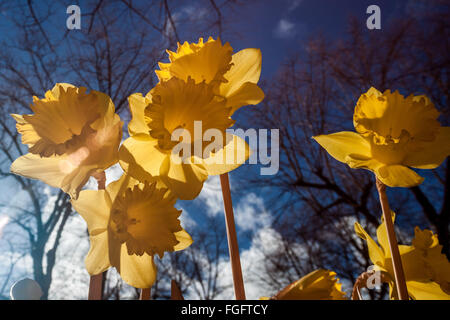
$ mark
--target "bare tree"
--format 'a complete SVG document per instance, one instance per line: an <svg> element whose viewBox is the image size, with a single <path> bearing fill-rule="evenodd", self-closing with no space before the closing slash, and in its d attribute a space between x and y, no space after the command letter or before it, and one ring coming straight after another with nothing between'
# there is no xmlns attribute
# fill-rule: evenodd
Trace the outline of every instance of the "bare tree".
<svg viewBox="0 0 450 320"><path fill-rule="evenodd" d="M283 237L284 248L280 248L278 255L267 257L267 280L276 289L318 267L332 269L351 282L371 264L363 243L354 237L353 224L355 220L362 222L373 235L380 221L381 212L376 194L374 176L363 170L353 170L329 157L311 138L315 135L352 129L352 113L359 95L373 86L382 91L386 89L398 89L405 94L422 93L430 96L442 115L442 124L448 124L449 67L448 14L436 13L431 10L424 16L409 16L393 22L381 32L371 33L361 27L365 23L352 18L346 36L332 41L316 35L308 44L305 51L292 56L281 66L277 74L265 86L266 97L261 105L249 112L249 125L265 128L280 128L280 170L277 175L255 179L252 185L271 189L272 199L268 205L276 214L275 227ZM400 235L400 243L411 236L415 225L431 228L438 232L443 251L449 257L449 159L441 167L426 175L426 184L406 190L399 188L390 190L391 206L397 214L397 227L403 231ZM371 292L372 297L383 297L387 293L385 288L379 293ZM289 275L285 281L280 281L281 275ZM300 249L309 251L304 256Z"/></svg>

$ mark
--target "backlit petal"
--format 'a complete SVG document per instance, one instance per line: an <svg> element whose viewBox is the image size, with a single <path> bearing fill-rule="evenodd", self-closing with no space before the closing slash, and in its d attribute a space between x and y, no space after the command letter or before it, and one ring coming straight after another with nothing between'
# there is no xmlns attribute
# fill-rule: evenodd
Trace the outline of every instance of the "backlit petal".
<svg viewBox="0 0 450 320"><path fill-rule="evenodd" d="M193 242L193 241L190 235L183 229L184 230L179 231L175 233L174 234L179 243L174 246L173 250L175 251L179 251L184 249L190 246Z"/></svg>
<svg viewBox="0 0 450 320"><path fill-rule="evenodd" d="M136 93L129 96L128 100L132 118L131 119L128 125L128 128L130 135L135 135L139 133L143 133L147 134L149 133L149 129L144 119L144 111L150 101L148 98L144 97L140 93Z"/></svg>
<svg viewBox="0 0 450 320"><path fill-rule="evenodd" d="M264 98L264 93L261 88L257 85L251 82L247 82L242 85L239 89L235 91L231 94L227 96L226 105L227 107L231 107L230 115L233 115L236 110L243 106L250 105L255 105L261 102Z"/></svg>
<svg viewBox="0 0 450 320"><path fill-rule="evenodd" d="M336 277L336 273L332 271L322 269L318 269L306 275L300 279L292 283L274 296L274 299L279 300L345 300L345 294L341 289L341 285Z"/></svg>
<svg viewBox="0 0 450 320"><path fill-rule="evenodd" d="M354 225L354 228L356 233L361 239L366 240L369 252L369 256L373 264L375 264L381 267L385 267L384 266L385 259L383 251L381 249L372 238L371 238L360 224L356 222Z"/></svg>
<svg viewBox="0 0 450 320"><path fill-rule="evenodd" d="M15 114L11 114L11 115L16 121L16 128L18 132L22 135L22 144L33 145L38 142L41 138L34 129L32 125L27 122L23 117L22 115Z"/></svg>
<svg viewBox="0 0 450 320"><path fill-rule="evenodd" d="M90 249L85 259L85 263L87 271L90 275L94 275L99 274L107 270L111 265L109 259L108 238L108 233L105 228L104 231L95 235L92 235L89 237L90 241Z"/></svg>
<svg viewBox="0 0 450 320"><path fill-rule="evenodd" d="M160 169L164 161L168 156L167 154L162 152L157 148L158 140L151 137L149 135L139 134L125 140L119 151L119 162L123 170L136 179L142 181L149 180L153 176L159 175Z"/></svg>
<svg viewBox="0 0 450 320"><path fill-rule="evenodd" d="M421 144L418 150L408 153L403 163L408 166L416 168L425 169L433 169L439 166L450 154L450 127L440 127L437 135L435 140L431 142L426 142Z"/></svg>
<svg viewBox="0 0 450 320"><path fill-rule="evenodd" d="M321 135L313 137L322 147L326 149L329 154L334 158L339 161L346 163L352 159L346 158L350 155L354 155L354 158L370 159L371 155L370 143L363 137L357 133L345 131L326 135Z"/></svg>
<svg viewBox="0 0 450 320"><path fill-rule="evenodd" d="M126 244L122 244L120 252L120 266L115 266L124 281L131 286L138 288L150 288L156 280L157 269L154 261L154 257L149 255L145 253L141 256L134 255L129 255L127 252Z"/></svg>
<svg viewBox="0 0 450 320"><path fill-rule="evenodd" d="M383 215L382 217L382 222L378 227L376 233L377 231L377 241L381 248L384 253L385 258L390 258L390 252L387 234L386 225L385 226ZM391 213L393 224L395 221L395 214L392 210Z"/></svg>
<svg viewBox="0 0 450 320"><path fill-rule="evenodd" d="M46 158L42 158L38 155L29 153L20 157L13 162L11 166L11 172L28 178L38 179L53 187L60 188L64 191L70 194L72 198L77 198L80 191L89 178L96 170L96 166L73 165L73 163L66 155L62 156L54 156Z"/></svg>
<svg viewBox="0 0 450 320"><path fill-rule="evenodd" d="M193 160L184 163L175 158L174 160L175 155L165 158L164 164L161 167L160 178L178 198L182 200L192 200L199 194L203 186L203 182L207 179L208 175L206 170L202 164L200 158L198 164L193 163Z"/></svg>
<svg viewBox="0 0 450 320"><path fill-rule="evenodd" d="M411 281L407 281L407 286L408 292L411 297L416 300L450 300L450 295L446 293L441 289L440 285L435 282L425 282Z"/></svg>
<svg viewBox="0 0 450 320"><path fill-rule="evenodd" d="M423 182L424 178L420 176L415 172L407 167L402 165L388 165L380 167L376 172L376 175L378 179L386 185L392 187L411 187L419 185Z"/></svg>
<svg viewBox="0 0 450 320"><path fill-rule="evenodd" d="M106 229L108 224L110 212L110 208L106 200L106 190L84 190L80 192L78 199L72 199L71 202L73 207L83 218L86 221L88 228L90 234L96 233L98 229L102 230Z"/></svg>
<svg viewBox="0 0 450 320"><path fill-rule="evenodd" d="M227 139L228 143L219 151L215 153L211 153L210 157L204 159L203 164L207 171L208 175L218 175L229 172L237 168L241 165L247 160L251 153L251 151L247 143L241 138L235 135L227 133Z"/></svg>
<svg viewBox="0 0 450 320"><path fill-rule="evenodd" d="M232 56L232 66L229 71L226 72L225 77L228 82L220 84L220 94L228 98L237 92L247 82L255 84L259 81L261 71L262 57L261 51L259 49L251 48L247 48L238 52Z"/></svg>

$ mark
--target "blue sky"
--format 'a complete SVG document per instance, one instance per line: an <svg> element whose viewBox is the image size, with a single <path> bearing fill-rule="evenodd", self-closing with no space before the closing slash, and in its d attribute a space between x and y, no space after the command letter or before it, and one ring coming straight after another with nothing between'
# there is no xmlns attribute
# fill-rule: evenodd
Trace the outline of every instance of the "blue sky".
<svg viewBox="0 0 450 320"><path fill-rule="evenodd" d="M262 79L267 79L275 73L279 65L289 54L302 49L308 39L320 32L326 37L331 39L341 36L345 31L349 17L354 16L363 21L361 28L366 29L365 22L367 17L366 10L369 5L375 4L380 7L382 24L389 19L403 13L411 1L400 1L334 0L323 0L319 1L307 0L261 0L245 6L238 13L240 22L232 27L240 33L241 38L232 39L232 45L235 51L248 47L260 48L263 53Z"/></svg>

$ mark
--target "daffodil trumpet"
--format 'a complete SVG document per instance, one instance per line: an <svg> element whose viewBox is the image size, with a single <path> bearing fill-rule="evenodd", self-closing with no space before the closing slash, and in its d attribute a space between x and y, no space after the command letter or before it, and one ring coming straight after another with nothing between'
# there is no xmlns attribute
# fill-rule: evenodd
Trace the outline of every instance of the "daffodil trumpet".
<svg viewBox="0 0 450 320"><path fill-rule="evenodd" d="M340 283L334 271L323 269L317 269L288 285L272 297L261 297L260 300L346 300L346 294L342 290L342 283Z"/></svg>
<svg viewBox="0 0 450 320"><path fill-rule="evenodd" d="M233 281L234 286L235 296L237 300L245 300L246 298L241 266L240 259L239 250L234 220L234 216L233 211L231 194L230 189L229 178L227 173L220 175L220 179L224 204L227 235L230 259L232 269Z"/></svg>
<svg viewBox="0 0 450 320"><path fill-rule="evenodd" d="M393 223L391 217L391 212L388 200L386 193L386 186L378 179L376 179L376 186L379 196L383 217L385 224L391 256L397 293L400 300L409 300L406 282L397 241L396 237Z"/></svg>
<svg viewBox="0 0 450 320"><path fill-rule="evenodd" d="M11 165L10 172L28 178L37 179L53 187L61 189L76 200L81 190L92 174L106 169L118 162L118 150L123 134L122 129L123 123L115 112L115 108L110 96L92 89L88 94L86 88L78 87L65 83L57 83L52 90L47 91L44 98L33 97L33 103L30 107L34 114L14 114L10 115L16 120L16 129L22 136L22 144L28 145L28 153L16 159Z"/></svg>

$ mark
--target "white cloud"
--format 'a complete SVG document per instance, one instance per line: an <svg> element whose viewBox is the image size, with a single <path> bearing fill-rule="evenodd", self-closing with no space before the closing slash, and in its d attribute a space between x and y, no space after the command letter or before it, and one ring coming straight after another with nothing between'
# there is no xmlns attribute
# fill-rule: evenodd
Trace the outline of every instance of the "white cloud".
<svg viewBox="0 0 450 320"><path fill-rule="evenodd" d="M87 227L85 222L79 214L76 214L67 221L67 222L61 237L60 244L57 250L57 256L52 278L49 299L67 300L68 299L87 299L89 284L89 275L85 267L84 260L89 249L89 240L87 234ZM49 244L53 243L54 239L50 239Z"/></svg>
<svg viewBox="0 0 450 320"><path fill-rule="evenodd" d="M206 213L210 216L215 216L223 211L223 202L220 181L220 176L210 176L206 182L205 182L201 192L198 197L206 206Z"/></svg>
<svg viewBox="0 0 450 320"><path fill-rule="evenodd" d="M274 30L274 35L279 38L288 38L294 36L296 32L295 25L295 24L285 19L281 19Z"/></svg>
<svg viewBox="0 0 450 320"><path fill-rule="evenodd" d="M235 217L237 226L242 230L250 230L254 231L260 228L268 227L271 223L271 219L269 213L265 210L263 198L259 197L253 193L249 193L239 201L235 211Z"/></svg>
<svg viewBox="0 0 450 320"><path fill-rule="evenodd" d="M265 227L260 229L254 234L251 245L248 249L241 251L240 256L242 270L243 274L246 299L251 300L258 299L263 296L271 296L274 292L274 288L271 288L268 284L261 281L257 278L264 276L265 270L264 268L265 264L266 256L277 251L281 243L281 236L277 231L269 227ZM220 262L219 268L220 270L219 286L228 288L219 295L218 299L234 299L234 291L233 287L231 266L228 257L224 257Z"/></svg>
<svg viewBox="0 0 450 320"><path fill-rule="evenodd" d="M290 0L289 2L288 11L291 12L293 11L301 4L303 0Z"/></svg>
<svg viewBox="0 0 450 320"><path fill-rule="evenodd" d="M197 225L196 221L190 216L188 211L182 207L178 205L176 205L177 209L182 210L182 212L180 216L179 217L180 222L182 227L186 230L192 229L196 227Z"/></svg>
<svg viewBox="0 0 450 320"><path fill-rule="evenodd" d="M3 228L5 227L9 221L9 217L7 216L1 216L0 219L0 237L1 239Z"/></svg>
<svg viewBox="0 0 450 320"><path fill-rule="evenodd" d="M197 22L205 18L209 14L209 10L208 9L204 7L200 7L189 5L182 9L182 12L188 17L190 21Z"/></svg>

